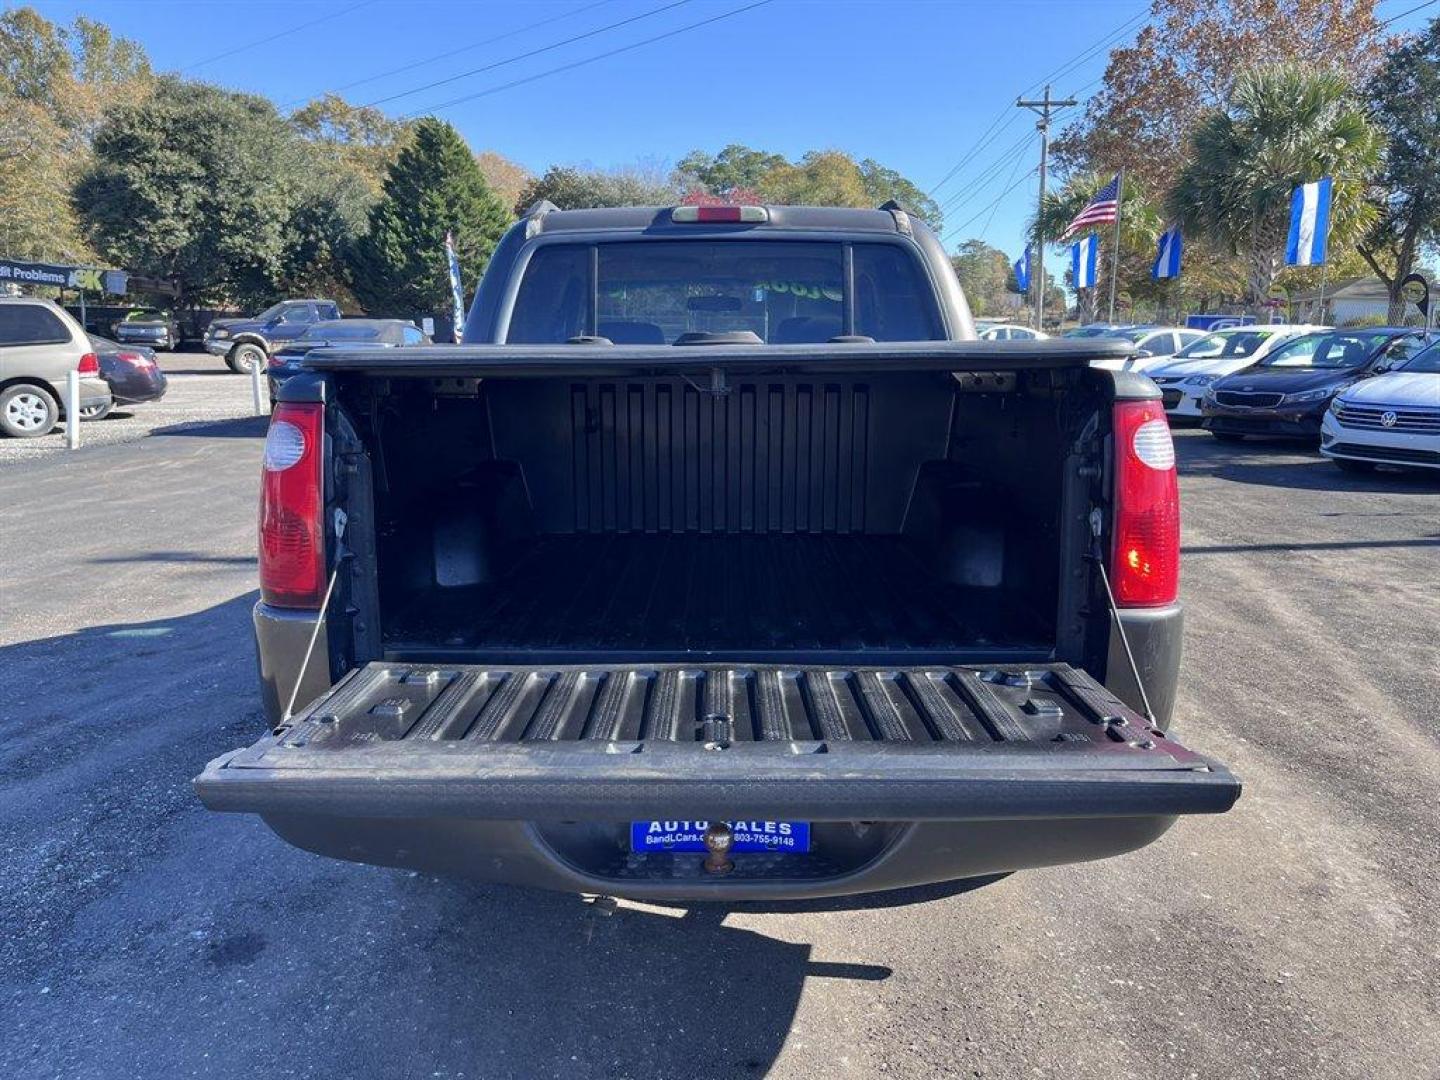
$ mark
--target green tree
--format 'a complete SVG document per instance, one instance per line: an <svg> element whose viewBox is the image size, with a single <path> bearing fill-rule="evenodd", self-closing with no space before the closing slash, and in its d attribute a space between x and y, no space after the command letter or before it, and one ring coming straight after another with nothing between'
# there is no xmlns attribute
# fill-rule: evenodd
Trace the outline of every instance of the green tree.
<svg viewBox="0 0 1440 1080"><path fill-rule="evenodd" d="M1394 324L1404 318L1406 301L1400 291L1400 282L1415 269L1422 246L1440 239L1440 90L1440 19L1435 19L1425 31L1393 50L1365 90L1373 117L1388 138L1383 167L1378 173L1374 196L1378 210L1375 223L1357 250L1388 288L1390 300L1388 318Z"/></svg>
<svg viewBox="0 0 1440 1080"><path fill-rule="evenodd" d="M1010 258L1003 252L979 239L971 239L960 243L951 262L974 315L991 317L1011 314L1011 306L1008 297L1019 291L1015 281Z"/></svg>
<svg viewBox="0 0 1440 1080"><path fill-rule="evenodd" d="M1237 79L1225 108L1203 118L1192 138L1192 152L1171 193L1168 208L1185 225L1188 237L1203 236L1245 257L1247 270L1247 300L1257 308L1264 303L1282 266L1291 196L1295 186L1329 175L1334 179L1330 244L1336 247L1355 243L1373 223L1374 210L1365 197L1370 178L1378 166L1383 139L1339 75L1298 64L1286 64L1243 72Z"/></svg>
<svg viewBox="0 0 1440 1080"><path fill-rule="evenodd" d="M448 308L450 288L444 253L445 233L453 233L464 281L474 286L512 217L487 184L475 158L457 131L449 124L429 116L416 122L411 138L387 173L382 196L370 212L368 231L356 245L353 268L354 292L369 312L405 315Z"/></svg>
<svg viewBox="0 0 1440 1080"><path fill-rule="evenodd" d="M95 136L92 162L74 190L73 203L91 243L106 259L140 274L170 280L177 286L182 305L219 297L252 304L268 300L283 272L289 219L301 200L307 163L295 134L267 99L166 76L147 100L110 110Z"/></svg>
<svg viewBox="0 0 1440 1080"><path fill-rule="evenodd" d="M904 175L870 158L859 161L839 150L810 151L797 162L789 162L784 156L733 143L713 155L697 149L680 160L673 178L694 202L698 192L732 202L758 198L774 203L874 207L893 199L939 232L944 224L938 205Z"/></svg>
<svg viewBox="0 0 1440 1080"><path fill-rule="evenodd" d="M610 169L555 165L526 185L515 205L515 213L521 214L537 201L548 200L562 209L632 206L669 206L680 202L681 191L661 170L642 163L637 165Z"/></svg>
<svg viewBox="0 0 1440 1080"><path fill-rule="evenodd" d="M943 232L943 216L937 203L916 186L913 182L896 171L868 158L860 162L858 166L863 184L871 205L877 206L893 199L908 211L917 215L938 234Z"/></svg>
<svg viewBox="0 0 1440 1080"><path fill-rule="evenodd" d="M89 164L90 140L105 107L141 100L149 94L154 79L142 49L134 42L114 36L105 26L81 16L67 26L50 22L32 8L21 7L0 13L0 250L13 257L63 262L90 262L96 258L82 236L79 221L66 195Z"/></svg>
<svg viewBox="0 0 1440 1080"><path fill-rule="evenodd" d="M761 151L739 144L730 144L714 155L697 149L684 156L677 165L677 179L684 188L689 189L697 185L710 194L725 197L737 190L758 191L765 176L772 170L787 163L782 155Z"/></svg>

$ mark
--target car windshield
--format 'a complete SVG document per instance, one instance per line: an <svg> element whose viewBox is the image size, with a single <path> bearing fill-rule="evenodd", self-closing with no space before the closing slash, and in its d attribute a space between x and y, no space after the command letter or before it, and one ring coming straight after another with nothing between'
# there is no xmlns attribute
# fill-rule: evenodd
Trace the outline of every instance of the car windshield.
<svg viewBox="0 0 1440 1080"><path fill-rule="evenodd" d="M125 317L125 321L149 321L164 319L168 313L153 309L146 310L132 310Z"/></svg>
<svg viewBox="0 0 1440 1080"><path fill-rule="evenodd" d="M846 289L845 246L834 242L694 240L607 242L596 245L551 244L540 247L529 260L515 303L506 339L512 343L557 343L592 333L622 345L672 344L684 334L750 331L769 344L820 343L847 332L847 315L853 319L853 333L884 341L934 340L942 336L930 289L915 258L902 246L888 243L853 243L853 291Z"/></svg>
<svg viewBox="0 0 1440 1080"><path fill-rule="evenodd" d="M1394 370L1403 371L1407 374L1440 374L1440 343L1436 343L1422 350L1405 363Z"/></svg>
<svg viewBox="0 0 1440 1080"><path fill-rule="evenodd" d="M1320 369L1344 369L1360 367L1379 349L1395 336L1393 332L1338 331L1303 335L1283 345L1260 361L1261 367L1300 367Z"/></svg>
<svg viewBox="0 0 1440 1080"><path fill-rule="evenodd" d="M300 335L299 341L371 341L381 338L381 328L373 324L337 322L315 324Z"/></svg>
<svg viewBox="0 0 1440 1080"><path fill-rule="evenodd" d="M1272 331L1228 331L1209 334L1182 348L1175 356L1175 360L1248 357L1258 350L1261 344L1272 336Z"/></svg>

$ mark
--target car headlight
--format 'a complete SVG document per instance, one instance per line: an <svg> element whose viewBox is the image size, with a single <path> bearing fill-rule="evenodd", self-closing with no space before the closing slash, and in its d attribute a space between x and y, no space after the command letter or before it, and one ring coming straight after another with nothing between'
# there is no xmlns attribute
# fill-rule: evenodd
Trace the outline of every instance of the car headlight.
<svg viewBox="0 0 1440 1080"><path fill-rule="evenodd" d="M1184 385L1195 387L1207 387L1216 380L1217 376L1213 375L1195 375L1184 380Z"/></svg>
<svg viewBox="0 0 1440 1080"><path fill-rule="evenodd" d="M1282 401L1286 404L1295 404L1320 401L1330 398L1336 392L1334 388L1324 388L1320 389L1298 392L1284 395Z"/></svg>
<svg viewBox="0 0 1440 1080"><path fill-rule="evenodd" d="M218 328L211 332L213 337L218 338L225 338L229 336L229 332L228 329L222 328Z"/></svg>

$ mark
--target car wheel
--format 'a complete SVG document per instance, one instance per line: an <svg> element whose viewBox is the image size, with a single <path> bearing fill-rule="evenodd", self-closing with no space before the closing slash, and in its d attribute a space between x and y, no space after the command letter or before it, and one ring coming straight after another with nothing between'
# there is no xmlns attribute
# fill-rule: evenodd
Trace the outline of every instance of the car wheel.
<svg viewBox="0 0 1440 1080"><path fill-rule="evenodd" d="M1237 433L1212 431L1211 432L1215 439L1223 443L1239 443L1245 440L1245 435Z"/></svg>
<svg viewBox="0 0 1440 1080"><path fill-rule="evenodd" d="M255 367L265 365L265 353L259 346L249 343L243 343L234 347L227 356L226 363L234 372L242 374L250 374Z"/></svg>
<svg viewBox="0 0 1440 1080"><path fill-rule="evenodd" d="M1351 473L1366 474L1375 472L1375 464L1371 462L1342 458L1331 458L1341 470Z"/></svg>
<svg viewBox="0 0 1440 1080"><path fill-rule="evenodd" d="M9 436L25 438L43 436L53 429L59 417L59 406L47 392L32 384L20 384L6 388L0 395L0 431Z"/></svg>
<svg viewBox="0 0 1440 1080"><path fill-rule="evenodd" d="M113 399L101 405L85 407L81 409L79 414L82 421L91 421L103 419L113 411L114 403Z"/></svg>

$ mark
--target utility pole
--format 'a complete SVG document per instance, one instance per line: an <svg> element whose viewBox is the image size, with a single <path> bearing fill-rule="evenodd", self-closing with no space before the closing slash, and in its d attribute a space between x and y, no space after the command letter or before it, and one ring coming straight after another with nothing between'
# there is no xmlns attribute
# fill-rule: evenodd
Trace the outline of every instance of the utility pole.
<svg viewBox="0 0 1440 1080"><path fill-rule="evenodd" d="M1075 98L1055 99L1051 98L1051 86L1047 83L1044 88L1044 97L1039 100L1017 99L1017 107L1027 108L1035 112L1040 118L1036 125L1041 137L1041 152L1039 170L1039 194L1037 206L1037 226L1035 267L1031 277L1036 283L1036 330L1043 330L1045 287L1043 217L1048 157L1048 130L1053 110L1078 104Z"/></svg>

